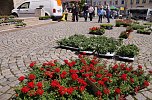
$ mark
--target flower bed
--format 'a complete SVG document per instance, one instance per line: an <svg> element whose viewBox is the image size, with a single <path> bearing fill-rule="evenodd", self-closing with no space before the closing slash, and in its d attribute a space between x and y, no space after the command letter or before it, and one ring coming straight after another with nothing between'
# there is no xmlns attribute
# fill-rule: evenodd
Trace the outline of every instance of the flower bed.
<svg viewBox="0 0 152 100"><path fill-rule="evenodd" d="M104 28L96 27L91 27L93 28L89 28L89 34L102 35L105 33L105 29Z"/></svg>
<svg viewBox="0 0 152 100"><path fill-rule="evenodd" d="M150 79L150 75L148 74L144 74L144 69L143 71L142 66L138 65L138 69L134 70L133 71L133 67L126 64L111 64L109 65L99 60L98 58L94 57L87 57L84 55L79 55L79 59L75 60L64 60L65 64L61 64L55 60L48 62L43 63L42 65L38 65L34 62L31 63L30 66L32 69L28 75L19 77L19 82L20 80L19 86L17 86L15 90L16 94L15 99L18 100L32 100L30 99L39 100L47 100L45 99L54 100L96 100L100 99L107 100L116 100L126 98L124 97L130 94L130 93L134 93L139 91L139 90L148 86L149 86Z"/></svg>
<svg viewBox="0 0 152 100"><path fill-rule="evenodd" d="M138 28L137 33L150 35L152 31L152 30L148 29L139 29Z"/></svg>
<svg viewBox="0 0 152 100"><path fill-rule="evenodd" d="M116 26L115 24L116 27L125 26L123 27L131 26L131 25L133 21L131 20L129 20L125 19L127 20L124 19L122 20L116 20Z"/></svg>

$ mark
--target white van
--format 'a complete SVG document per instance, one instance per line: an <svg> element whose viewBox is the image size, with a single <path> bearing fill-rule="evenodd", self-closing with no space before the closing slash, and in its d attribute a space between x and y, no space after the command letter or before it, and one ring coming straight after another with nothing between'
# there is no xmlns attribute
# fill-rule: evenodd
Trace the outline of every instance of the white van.
<svg viewBox="0 0 152 100"><path fill-rule="evenodd" d="M132 15L132 18L135 19L140 19L147 20L150 16L150 12L151 14L152 9L148 8L132 8L128 10Z"/></svg>
<svg viewBox="0 0 152 100"><path fill-rule="evenodd" d="M35 11L38 7L39 9L41 6L44 11L46 16L52 16L52 18L57 19L58 19L62 18L62 14L63 10L61 2L61 0L27 0L23 2L18 6L14 9L12 11L12 15L19 17L34 17L35 15Z"/></svg>

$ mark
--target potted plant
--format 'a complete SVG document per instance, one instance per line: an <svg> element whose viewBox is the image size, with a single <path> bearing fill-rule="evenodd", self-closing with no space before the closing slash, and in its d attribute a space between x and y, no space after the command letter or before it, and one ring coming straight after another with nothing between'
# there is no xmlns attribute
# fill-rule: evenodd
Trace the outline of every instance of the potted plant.
<svg viewBox="0 0 152 100"><path fill-rule="evenodd" d="M130 33L131 32L128 32L124 31L120 33L119 38L122 38L127 39L129 37Z"/></svg>
<svg viewBox="0 0 152 100"><path fill-rule="evenodd" d="M103 28L110 30L114 27L113 26L112 24L101 24L100 27Z"/></svg>
<svg viewBox="0 0 152 100"><path fill-rule="evenodd" d="M116 53L116 55L120 56L118 57L120 58L128 60L134 60L134 56L138 55L139 51L138 47L136 45L132 44L128 45L124 46L126 45L124 45L119 48Z"/></svg>
<svg viewBox="0 0 152 100"><path fill-rule="evenodd" d="M146 29L139 29L138 28L137 33L150 35L152 31L151 30L150 28Z"/></svg>
<svg viewBox="0 0 152 100"><path fill-rule="evenodd" d="M105 29L104 28L96 27L91 27L93 28L89 28L89 34L90 34L103 35L105 33Z"/></svg>

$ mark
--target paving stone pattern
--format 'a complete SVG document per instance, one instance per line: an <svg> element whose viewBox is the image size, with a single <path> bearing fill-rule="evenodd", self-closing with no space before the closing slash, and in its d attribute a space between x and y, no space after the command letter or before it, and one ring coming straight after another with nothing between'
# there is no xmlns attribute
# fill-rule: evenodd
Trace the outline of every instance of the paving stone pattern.
<svg viewBox="0 0 152 100"><path fill-rule="evenodd" d="M30 69L29 69L28 65L29 65L31 61L35 61L38 63L42 63L46 61L49 61L53 59L56 59L62 63L64 59L75 58L73 59L77 58L77 57L74 52L73 52L69 50L59 48L55 48L57 45L56 41L66 37L68 37L75 34L83 34L88 36L89 28L93 26L98 26L101 24L97 23L97 18L92 21L84 22L84 18L80 18L80 22L57 22L52 24L44 25L40 27L31 28L23 30L21 30L13 32L5 32L0 34L0 100L6 100L8 99L15 93L13 89L14 86L18 85L19 81L17 80L19 76L23 75L27 75ZM138 64L144 65L144 69L148 70L151 69L152 65L152 33L151 35L147 35L137 34L134 32L135 33L131 33L131 37L128 39L123 41L127 44L132 43L137 44L140 49L140 54L135 58L135 62L133 64L136 68ZM152 88L151 84L148 88L143 90L139 93L134 96L129 96L125 98L128 100L152 100ZM105 34L104 33L105 36L118 38L119 35L121 31L125 30L124 26L119 28L115 28L112 30L107 30ZM112 20L113 25L114 24L114 20ZM103 20L104 23L107 20ZM114 60L110 60L108 61L112 61Z"/></svg>

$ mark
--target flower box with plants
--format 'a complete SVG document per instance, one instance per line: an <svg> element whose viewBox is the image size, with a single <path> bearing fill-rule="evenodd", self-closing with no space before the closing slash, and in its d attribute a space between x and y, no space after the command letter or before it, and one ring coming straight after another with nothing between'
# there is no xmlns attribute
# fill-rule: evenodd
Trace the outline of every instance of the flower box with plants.
<svg viewBox="0 0 152 100"><path fill-rule="evenodd" d="M148 29L139 29L138 28L137 33L150 35L152 31L149 27Z"/></svg>
<svg viewBox="0 0 152 100"><path fill-rule="evenodd" d="M87 37L83 35L75 35L71 36L67 38L65 38L57 42L58 43L60 47L69 49L74 50L79 50L79 44L87 39Z"/></svg>
<svg viewBox="0 0 152 100"><path fill-rule="evenodd" d="M105 29L104 28L96 27L91 27L93 28L89 28L89 34L102 35L105 33Z"/></svg>
<svg viewBox="0 0 152 100"><path fill-rule="evenodd" d="M130 33L131 32L123 31L122 31L119 36L119 38L122 38L127 39L129 37Z"/></svg>
<svg viewBox="0 0 152 100"><path fill-rule="evenodd" d="M131 27L135 30L140 29L144 29L145 27L145 26L137 24L132 24Z"/></svg>
<svg viewBox="0 0 152 100"><path fill-rule="evenodd" d="M75 60L64 60L64 64L60 64L57 60L53 60L48 62L46 62L41 65L36 65L36 62L31 62L30 67L34 70L31 70L29 74L26 76L21 76L17 79L20 81L19 86L15 87L16 94L14 97L15 100L69 100L100 100L98 99L107 100L114 100L125 99L125 95L126 96L132 93L137 93L140 89L145 88L150 85L151 77L150 79L150 74L145 74L143 69L141 65L138 65L138 69L134 70L133 71L133 67L128 65L129 64L109 64L103 61L102 61L96 57L88 57L85 55L79 55L79 58ZM96 89L94 87L95 85Z"/></svg>
<svg viewBox="0 0 152 100"><path fill-rule="evenodd" d="M123 27L131 26L131 25L133 21L131 20L126 20L128 19L124 20L126 19L122 20L116 20L116 26L115 24L116 27L125 26Z"/></svg>
<svg viewBox="0 0 152 100"><path fill-rule="evenodd" d="M113 26L112 24L102 24L101 23L100 28L104 28L110 30L114 27Z"/></svg>
<svg viewBox="0 0 152 100"><path fill-rule="evenodd" d="M18 23L16 23L15 26L17 28L25 27L26 25L26 23L22 22Z"/></svg>
<svg viewBox="0 0 152 100"><path fill-rule="evenodd" d="M119 48L116 53L117 56L118 54L119 58L126 60L132 60L133 61L134 60L134 56L138 55L139 51L138 47L136 45L132 44L128 45L124 46L126 45L124 45Z"/></svg>

